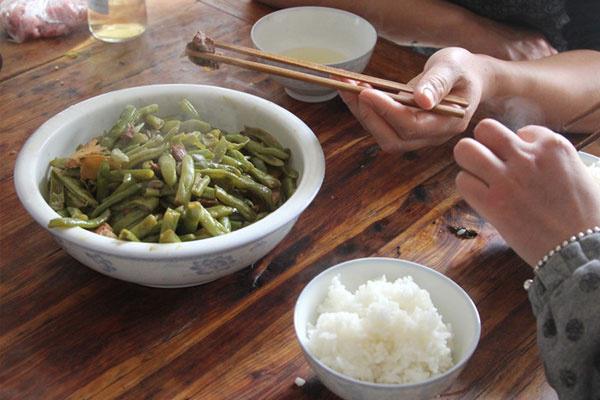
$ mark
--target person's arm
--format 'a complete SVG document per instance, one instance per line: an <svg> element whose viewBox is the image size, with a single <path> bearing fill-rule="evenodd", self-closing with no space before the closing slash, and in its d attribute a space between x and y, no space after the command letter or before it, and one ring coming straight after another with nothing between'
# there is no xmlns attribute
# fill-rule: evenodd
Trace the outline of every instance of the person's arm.
<svg viewBox="0 0 600 400"><path fill-rule="evenodd" d="M538 121L528 121L527 123L541 123L555 130L561 130L564 124L574 117L600 102L600 51L588 50L577 50L562 53L546 58L532 61L514 62L507 62L478 55L474 56L489 64L492 70L493 88L482 97L482 102L492 99L503 99L519 97L537 106ZM570 128L570 132L590 132L600 126L600 110L582 122ZM522 110L525 116L527 110Z"/></svg>
<svg viewBox="0 0 600 400"><path fill-rule="evenodd" d="M277 7L286 7L312 5L339 8L358 14L374 24L380 35L397 43L405 45L440 48L453 46L462 47L472 51L510 60L533 59L555 54L556 50L549 44L541 34L531 31L511 27L480 16L464 8L442 0L372 0L368 2L349 0L260 0L260 2Z"/></svg>
<svg viewBox="0 0 600 400"><path fill-rule="evenodd" d="M537 340L547 379L557 392L560 399L591 399L600 392L600 319L598 315L598 304L600 304L600 234L596 233L572 243L551 257L546 264L541 268L528 291L529 298L537 321Z"/></svg>

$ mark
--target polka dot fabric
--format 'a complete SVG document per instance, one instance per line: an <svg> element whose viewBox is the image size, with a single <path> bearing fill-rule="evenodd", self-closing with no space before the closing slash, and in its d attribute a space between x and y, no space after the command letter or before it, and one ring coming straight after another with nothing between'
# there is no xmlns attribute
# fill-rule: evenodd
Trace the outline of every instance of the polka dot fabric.
<svg viewBox="0 0 600 400"><path fill-rule="evenodd" d="M600 234L594 234L578 242L574 242L550 258L544 267L540 269L528 292L533 311L537 319L538 333L538 342L548 381L557 392L561 400L600 400Z"/></svg>

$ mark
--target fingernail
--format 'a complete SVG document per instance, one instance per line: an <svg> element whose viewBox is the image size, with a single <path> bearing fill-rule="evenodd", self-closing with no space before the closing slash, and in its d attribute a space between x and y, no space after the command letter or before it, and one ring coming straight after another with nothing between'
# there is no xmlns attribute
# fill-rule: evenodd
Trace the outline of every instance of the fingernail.
<svg viewBox="0 0 600 400"><path fill-rule="evenodd" d="M429 100L431 104L435 104L435 101L434 94L431 88L427 87L426 86L423 90L423 95Z"/></svg>

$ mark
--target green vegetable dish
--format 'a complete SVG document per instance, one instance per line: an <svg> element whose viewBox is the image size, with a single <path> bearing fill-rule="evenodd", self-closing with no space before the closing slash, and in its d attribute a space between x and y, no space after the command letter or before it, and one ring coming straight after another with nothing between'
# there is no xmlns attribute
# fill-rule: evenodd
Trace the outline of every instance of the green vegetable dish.
<svg viewBox="0 0 600 400"><path fill-rule="evenodd" d="M184 98L179 104L181 113L177 116L158 117L159 107L155 103L139 108L127 105L114 126L102 136L80 146L70 157L51 160L48 190L48 204L62 217L50 220L49 228L81 227L102 235L128 241L169 243L202 239L220 235L239 229L261 219L276 209L294 193L298 174L290 166L290 150L284 148L268 133L260 129L247 127L240 133L226 133L201 120L195 107Z"/></svg>

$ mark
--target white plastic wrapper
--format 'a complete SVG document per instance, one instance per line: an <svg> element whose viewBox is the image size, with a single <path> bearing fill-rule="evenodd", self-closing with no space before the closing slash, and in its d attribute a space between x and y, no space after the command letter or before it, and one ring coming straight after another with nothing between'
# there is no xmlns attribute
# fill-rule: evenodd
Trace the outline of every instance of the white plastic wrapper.
<svg viewBox="0 0 600 400"><path fill-rule="evenodd" d="M61 36L69 33L74 29L86 23L87 17L86 0L0 0L0 24L5 32L16 42L39 38Z"/></svg>

